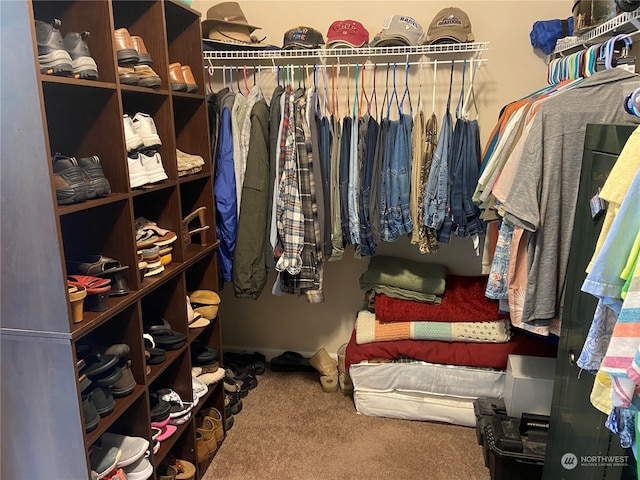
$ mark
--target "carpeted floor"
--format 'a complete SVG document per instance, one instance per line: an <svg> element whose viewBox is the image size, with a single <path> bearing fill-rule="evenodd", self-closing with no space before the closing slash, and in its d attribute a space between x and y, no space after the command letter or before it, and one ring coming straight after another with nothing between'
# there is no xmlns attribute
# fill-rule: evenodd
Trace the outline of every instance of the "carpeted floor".
<svg viewBox="0 0 640 480"><path fill-rule="evenodd" d="M475 429L453 425L372 417L357 414L351 398L339 393L325 393L321 390L318 374L297 372L291 373L271 372L267 366L267 372L259 378L259 384L243 401L243 410L235 416L235 422L202 480L313 480L334 479L357 480L414 480L422 478L433 480L490 480L489 470L484 466L481 447L476 443Z"/></svg>

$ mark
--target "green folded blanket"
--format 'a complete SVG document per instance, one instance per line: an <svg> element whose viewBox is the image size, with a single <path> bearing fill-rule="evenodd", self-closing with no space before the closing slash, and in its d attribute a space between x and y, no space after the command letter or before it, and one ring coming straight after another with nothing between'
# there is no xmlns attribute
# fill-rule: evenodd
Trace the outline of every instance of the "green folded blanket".
<svg viewBox="0 0 640 480"><path fill-rule="evenodd" d="M403 340L433 340L451 342L499 343L508 342L511 338L510 320L504 320L473 322L380 322L376 319L375 314L363 309L358 313L355 326L356 344L363 344L377 342Z"/></svg>
<svg viewBox="0 0 640 480"><path fill-rule="evenodd" d="M442 300L442 298L434 294L415 291L384 285L372 284L367 286L367 288L362 287L368 292L372 291L376 294L384 294L389 297L406 300L439 305Z"/></svg>
<svg viewBox="0 0 640 480"><path fill-rule="evenodd" d="M444 293L446 281L446 267L438 264L420 262L396 257L379 255L371 257L368 268L360 278L360 288L368 292L374 286L384 285L409 291L440 296Z"/></svg>

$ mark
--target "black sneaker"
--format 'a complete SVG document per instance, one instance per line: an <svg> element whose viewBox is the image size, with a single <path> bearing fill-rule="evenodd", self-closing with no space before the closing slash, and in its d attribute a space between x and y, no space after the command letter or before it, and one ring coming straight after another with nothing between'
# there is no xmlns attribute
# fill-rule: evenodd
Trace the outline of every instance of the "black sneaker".
<svg viewBox="0 0 640 480"><path fill-rule="evenodd" d="M98 79L98 72L96 62L92 57L85 39L89 37L89 32L85 32L79 33L71 32L66 34L63 41L65 50L67 51L72 61L72 65L73 75L77 78L96 80Z"/></svg>
<svg viewBox="0 0 640 480"><path fill-rule="evenodd" d="M89 198L90 190L90 186L85 180L82 169L79 166L77 160L73 157L68 157L58 154L53 156L53 164L54 182L57 200L59 205L65 205L82 202Z"/></svg>
<svg viewBox="0 0 640 480"><path fill-rule="evenodd" d="M110 414L114 410L116 403L113 396L109 390L104 388L96 387L90 392L91 402L95 405L96 410L100 417L104 417Z"/></svg>
<svg viewBox="0 0 640 480"><path fill-rule="evenodd" d="M99 157L94 155L90 157L85 157L77 159L78 165L85 175L85 179L91 186L95 192L96 196L100 197L108 195L111 191L109 182L104 175L104 173L101 166Z"/></svg>
<svg viewBox="0 0 640 480"><path fill-rule="evenodd" d="M64 42L61 34L59 30L61 23L60 19L55 19L50 24L39 20L35 20L39 64L41 73L54 75L69 76L73 75L73 69L71 57L64 47Z"/></svg>
<svg viewBox="0 0 640 480"><path fill-rule="evenodd" d="M91 399L91 395L87 395L82 397L82 402L84 422L85 431L89 432L95 429L100 421L100 417Z"/></svg>

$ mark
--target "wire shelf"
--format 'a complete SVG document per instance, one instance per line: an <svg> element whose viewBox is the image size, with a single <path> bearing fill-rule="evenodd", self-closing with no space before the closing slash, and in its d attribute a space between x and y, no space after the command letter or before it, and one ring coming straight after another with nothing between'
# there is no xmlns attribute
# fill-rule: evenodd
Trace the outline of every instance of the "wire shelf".
<svg viewBox="0 0 640 480"><path fill-rule="evenodd" d="M203 58L210 61L219 60L270 60L274 61L282 59L321 59L319 60L345 58L395 56L404 55L408 57L415 55L462 54L474 53L478 55L482 52L488 50L488 42L477 42L473 43L446 44L413 46L379 47L349 48L321 49L277 50L253 50L203 51Z"/></svg>
<svg viewBox="0 0 640 480"><path fill-rule="evenodd" d="M633 32L636 33L640 31L640 10L634 10L636 11L623 13L580 36L571 38L564 42L560 40L557 45L552 54L558 54L571 49L597 43L603 40L602 38L611 34L629 33Z"/></svg>

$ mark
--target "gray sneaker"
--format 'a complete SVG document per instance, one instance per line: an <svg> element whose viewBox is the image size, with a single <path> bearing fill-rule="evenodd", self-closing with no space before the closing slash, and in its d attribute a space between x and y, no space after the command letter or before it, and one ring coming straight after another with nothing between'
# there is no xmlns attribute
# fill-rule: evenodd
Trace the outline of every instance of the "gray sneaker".
<svg viewBox="0 0 640 480"><path fill-rule="evenodd" d="M101 438L103 448L115 447L122 452L120 459L115 466L120 468L128 466L136 462L145 455L149 447L149 441L143 438L123 435L109 432L105 432Z"/></svg>
<svg viewBox="0 0 640 480"><path fill-rule="evenodd" d="M56 190L57 201L59 205L66 205L84 201L91 197L91 193L95 198L95 189L88 184L85 180L82 169L79 167L78 162L74 157L67 157L56 153L53 158L54 185Z"/></svg>
<svg viewBox="0 0 640 480"><path fill-rule="evenodd" d="M61 23L60 19L54 19L51 24L39 20L35 20L39 64L41 73L54 75L69 76L73 75L73 69L71 57L65 48L62 36L59 30Z"/></svg>
<svg viewBox="0 0 640 480"><path fill-rule="evenodd" d="M77 78L96 80L98 79L98 72L96 62L92 57L85 39L89 37L89 32L85 32L79 33L71 32L66 34L63 41L65 50L69 53L72 63L73 74Z"/></svg>

